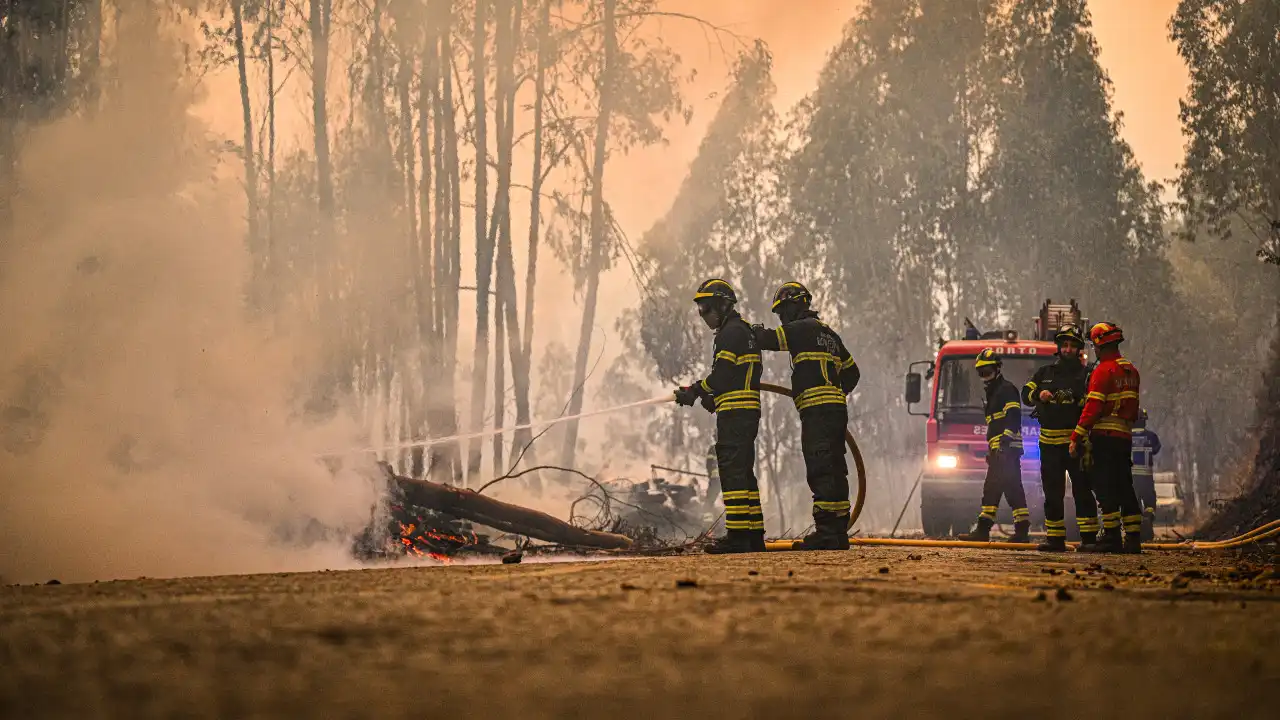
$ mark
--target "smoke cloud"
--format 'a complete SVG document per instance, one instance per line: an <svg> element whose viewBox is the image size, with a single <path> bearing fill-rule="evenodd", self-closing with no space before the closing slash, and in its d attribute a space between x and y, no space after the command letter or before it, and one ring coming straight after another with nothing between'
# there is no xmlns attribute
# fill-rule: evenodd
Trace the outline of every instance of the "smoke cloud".
<svg viewBox="0 0 1280 720"><path fill-rule="evenodd" d="M354 424L340 416L320 424L308 422L297 409L323 330L275 318L271 331L249 322L243 299L249 256L244 246L242 194L231 170L220 167L212 138L188 113L195 98L176 45L157 32L159 23L146 9L128 9L118 30L117 83L104 107L31 130L23 139L13 229L0 266L0 333L6 350L0 358L0 576L11 582L321 569L354 565L347 551L350 535L366 524L379 492L364 472L329 470L315 458L326 449L349 447L358 440Z"/></svg>

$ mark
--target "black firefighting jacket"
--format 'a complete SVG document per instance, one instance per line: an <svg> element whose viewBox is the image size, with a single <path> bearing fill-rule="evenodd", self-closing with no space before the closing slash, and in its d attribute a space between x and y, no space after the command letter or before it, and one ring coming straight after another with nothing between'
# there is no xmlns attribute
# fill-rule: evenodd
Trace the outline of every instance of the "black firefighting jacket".
<svg viewBox="0 0 1280 720"><path fill-rule="evenodd" d="M771 330L760 325L754 326L756 343L764 350L789 352L792 369L792 398L798 410L825 404L844 405L846 394L854 390L860 378L860 371L837 333L819 319L816 312L807 309L798 319Z"/></svg>
<svg viewBox="0 0 1280 720"><path fill-rule="evenodd" d="M761 358L752 329L737 312L732 312L716 333L714 344L714 356L712 370L708 377L696 385L703 396L712 398L716 413L738 410L761 410L760 395Z"/></svg>
<svg viewBox="0 0 1280 720"><path fill-rule="evenodd" d="M995 381L986 385L985 413L987 426L987 439L990 451L1021 455L1023 448L1021 433L1021 407L1016 387L1002 375Z"/></svg>
<svg viewBox="0 0 1280 720"><path fill-rule="evenodd" d="M1021 399L1024 404L1034 408L1041 427L1039 440L1042 445L1069 445L1072 431L1078 423L1087 396L1088 370L1082 363L1071 361L1060 361L1039 367L1022 390ZM1053 394L1048 402L1040 401L1039 394L1046 390Z"/></svg>

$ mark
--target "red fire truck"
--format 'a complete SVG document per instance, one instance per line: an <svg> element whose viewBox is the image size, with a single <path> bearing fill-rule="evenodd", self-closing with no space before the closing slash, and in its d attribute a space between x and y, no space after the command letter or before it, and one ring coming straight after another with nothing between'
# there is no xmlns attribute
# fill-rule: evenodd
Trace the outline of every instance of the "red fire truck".
<svg viewBox="0 0 1280 720"><path fill-rule="evenodd" d="M931 537L944 537L968 531L975 522L981 503L982 486L986 471L986 428L983 410L985 390L974 368L975 357L987 347L1002 355L1003 375L1020 390L1039 366L1056 361L1053 337L1060 325L1072 323L1084 329L1085 322L1074 299L1067 305L1046 300L1035 320L1035 333L1031 339L1021 338L1014 329L979 332L967 319L965 339L941 340L935 359L911 363L906 379L907 412L926 417L926 460L920 482L920 506L924 533ZM1043 496L1039 472L1038 422L1030 416L1030 409L1023 406L1022 431L1025 446L1021 469L1033 528L1043 528ZM932 381L927 410L912 407L922 402L922 386L925 379ZM997 523L1012 524L1011 510L1002 502L997 517ZM1068 531L1078 537L1072 522ZM1072 507L1069 496L1065 506Z"/></svg>

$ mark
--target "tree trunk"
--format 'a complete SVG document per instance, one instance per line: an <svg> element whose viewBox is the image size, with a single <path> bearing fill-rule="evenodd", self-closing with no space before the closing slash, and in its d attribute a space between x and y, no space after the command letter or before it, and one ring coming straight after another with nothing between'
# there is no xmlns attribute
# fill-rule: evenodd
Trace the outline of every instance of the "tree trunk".
<svg viewBox="0 0 1280 720"><path fill-rule="evenodd" d="M487 230L487 210L488 206L487 169L486 99L487 87L486 49L487 37L485 19L488 0L476 0L473 43L474 120L476 161L475 196L476 288L476 313L475 344L472 377L471 426L478 431L483 425L489 352L489 294L494 251ZM483 449L481 441L473 441L469 444L468 481L479 473Z"/></svg>
<svg viewBox="0 0 1280 720"><path fill-rule="evenodd" d="M537 65L535 79L533 146L533 169L531 179L531 200L527 268L525 286L525 298L523 338L523 352L530 365L533 352L532 344L534 320L534 300L540 227L540 203L543 180L543 121L551 0L542 0L537 33Z"/></svg>
<svg viewBox="0 0 1280 720"><path fill-rule="evenodd" d="M498 279L512 368L517 426L530 423L530 393L531 357L524 343L520 332L515 275L511 221L511 201L512 166L514 151L514 122L517 88L515 80L515 68L522 30L523 0L508 0L509 25L506 56L500 72L506 76L500 93L503 106L504 123L499 140L499 180L502 212L498 219L500 223L498 257ZM515 432L513 454L525 453L526 459L532 460L531 451L532 433L528 428ZM526 308L532 305L532 294L526 294ZM536 477L529 480L536 483Z"/></svg>
<svg viewBox="0 0 1280 720"><path fill-rule="evenodd" d="M445 386L442 390L443 400L435 405L442 436L455 435L457 426L455 384L460 317L459 295L461 248L461 174L459 148L452 80L453 58L452 33L452 8L450 0L438 0L443 18L439 31L440 55L437 67L442 81L437 104L437 118L444 131L440 155L444 158L437 177L443 180L447 172L447 195L438 206L440 231L441 252L437 255L448 268L437 286L441 294L437 302L443 313L443 345L441 353ZM440 448L447 470L456 484L462 482L463 472L458 445ZM448 220L443 222L446 200L448 204Z"/></svg>
<svg viewBox="0 0 1280 720"><path fill-rule="evenodd" d="M266 160L267 183L266 218L266 232L263 240L265 269L264 276L266 284L265 292L269 302L275 302L277 265L275 256L275 183L276 177L275 158L276 125L275 102L276 92L274 66L275 1L269 0L266 4L266 65L268 93L267 98L267 124L268 144Z"/></svg>
<svg viewBox="0 0 1280 720"><path fill-rule="evenodd" d="M329 81L329 23L333 5L332 0L310 0L311 12L308 18L311 34L311 117L315 132L316 178L316 197L320 212L320 231L325 251L330 249L334 232L333 179L333 165L329 158L329 110L326 101L326 87ZM322 280L333 274L333 270L320 268L320 255L312 249L312 269L323 293L336 291L332 283L326 283Z"/></svg>
<svg viewBox="0 0 1280 720"><path fill-rule="evenodd" d="M503 531L562 545L611 549L623 549L631 547L633 540L623 535L582 529L536 510L502 502L470 490L458 489L430 482L396 476L389 466L383 463L382 468L392 481L404 489L412 504L432 509L451 516L465 519Z"/></svg>
<svg viewBox="0 0 1280 720"><path fill-rule="evenodd" d="M252 269L249 279L249 295L251 307L260 313L264 308L262 269L265 263L258 241L259 202L253 126L243 25L243 0L232 0L233 28L242 113L244 139L242 153L247 211L247 233L246 240L251 259Z"/></svg>
<svg viewBox="0 0 1280 720"><path fill-rule="evenodd" d="M587 287L584 302L579 342L575 364L572 394L568 414L575 415L581 412L585 390L585 376L594 325L600 278L606 252L607 233L605 222L603 183L609 124L614 103L613 72L616 60L617 46L615 20L616 0L604 0L603 24L604 44L604 56L599 85L599 113L597 117L592 177L591 211L590 230L591 236L587 267ZM572 467L575 460L578 429L578 420L568 422L563 455L565 464Z"/></svg>

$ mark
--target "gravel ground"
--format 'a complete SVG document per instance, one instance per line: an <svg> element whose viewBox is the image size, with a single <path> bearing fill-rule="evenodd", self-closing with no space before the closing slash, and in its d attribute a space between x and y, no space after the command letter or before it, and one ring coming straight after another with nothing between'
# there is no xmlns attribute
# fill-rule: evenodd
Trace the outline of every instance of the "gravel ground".
<svg viewBox="0 0 1280 720"><path fill-rule="evenodd" d="M22 718L264 717L381 718L678 718L973 717L1272 718L1280 695L1280 570L1224 552L1096 556L949 549L859 548L844 552L685 557L152 580L0 588L0 716Z"/></svg>

